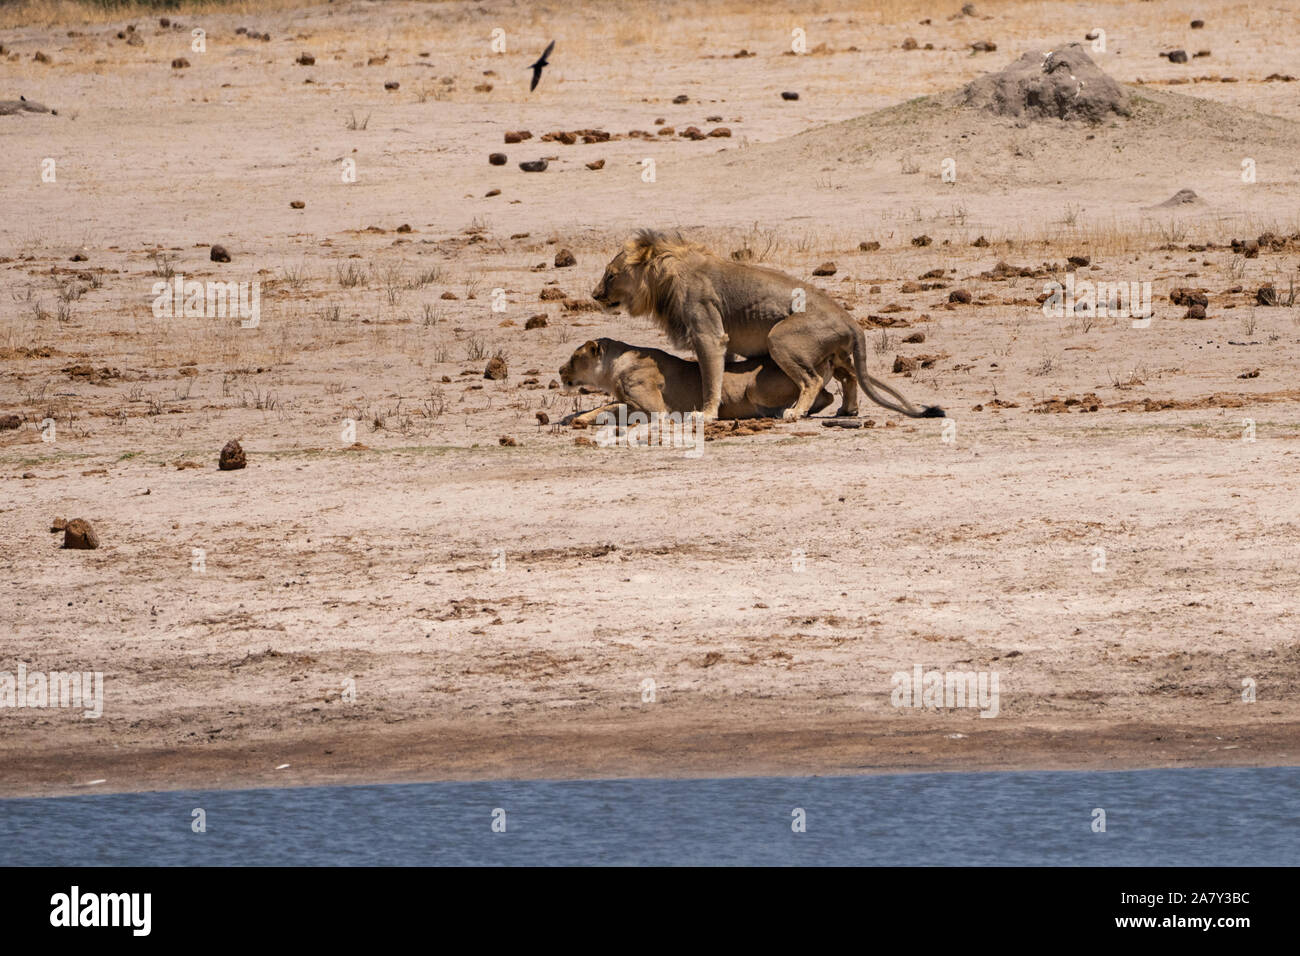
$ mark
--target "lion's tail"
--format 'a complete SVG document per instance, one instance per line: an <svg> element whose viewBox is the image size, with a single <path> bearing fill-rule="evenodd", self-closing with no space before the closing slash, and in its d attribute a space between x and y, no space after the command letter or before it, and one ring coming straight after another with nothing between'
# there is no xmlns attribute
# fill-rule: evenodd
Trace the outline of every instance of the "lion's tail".
<svg viewBox="0 0 1300 956"><path fill-rule="evenodd" d="M870 399L877 404L913 418L921 418L946 417L946 413L938 406L930 406L920 409L910 403L904 396L889 385L872 377L867 371L867 344L865 334L861 328L855 327L853 354L856 373L859 384ZM897 399L900 404L896 404L881 396L881 390Z"/></svg>

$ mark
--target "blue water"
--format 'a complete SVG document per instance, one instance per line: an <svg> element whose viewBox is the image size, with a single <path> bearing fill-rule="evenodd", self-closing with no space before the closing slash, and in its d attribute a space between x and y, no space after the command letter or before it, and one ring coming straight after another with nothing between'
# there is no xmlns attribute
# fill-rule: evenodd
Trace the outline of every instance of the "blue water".
<svg viewBox="0 0 1300 956"><path fill-rule="evenodd" d="M1089 772L993 772L798 778L475 782L223 791L184 791L0 800L0 864L7 865L693 865L1294 865L1300 862L1300 767ZM206 833L191 831L194 808L206 811ZM1092 832L1094 807L1106 812L1106 833ZM795 807L806 813L806 833L792 832ZM493 810L505 810L505 832L492 832Z"/></svg>

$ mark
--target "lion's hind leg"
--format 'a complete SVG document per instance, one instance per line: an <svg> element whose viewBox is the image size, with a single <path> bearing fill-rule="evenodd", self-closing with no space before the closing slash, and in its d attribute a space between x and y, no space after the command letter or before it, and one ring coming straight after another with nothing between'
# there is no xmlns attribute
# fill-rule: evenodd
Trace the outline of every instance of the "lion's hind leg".
<svg viewBox="0 0 1300 956"><path fill-rule="evenodd" d="M855 417L859 414L858 399L858 385L855 370L850 357L842 353L835 356L833 360L833 374L836 380L840 383L842 391L842 398L840 407L835 415Z"/></svg>
<svg viewBox="0 0 1300 956"><path fill-rule="evenodd" d="M799 395L794 404L784 412L783 418L792 419L805 417L810 413L831 374L831 366L825 361L815 366L804 354L804 337L800 335L797 325L783 329L788 323L782 322L773 327L769 340L769 353L772 359L799 389Z"/></svg>

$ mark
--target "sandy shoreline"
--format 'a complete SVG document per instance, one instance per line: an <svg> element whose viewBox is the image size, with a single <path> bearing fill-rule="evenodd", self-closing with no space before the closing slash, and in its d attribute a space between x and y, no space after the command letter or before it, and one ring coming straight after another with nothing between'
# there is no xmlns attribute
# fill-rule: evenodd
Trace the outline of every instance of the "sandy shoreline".
<svg viewBox="0 0 1300 956"><path fill-rule="evenodd" d="M726 725L650 720L606 721L600 726L558 730L489 724L478 728L412 721L417 726L368 734L364 729L330 733L314 730L287 742L264 740L202 745L184 749L68 748L22 759L22 779L7 775L0 782L0 797L35 797L124 792L517 779L678 778L776 776L837 776L883 773L1031 770L1126 770L1164 768L1297 766L1300 722L1231 724L1209 728L1178 724L1081 725L1045 727L1006 722L987 730L971 720L961 730L929 720L885 721L857 721L830 718L783 729L758 723L745 731Z"/></svg>

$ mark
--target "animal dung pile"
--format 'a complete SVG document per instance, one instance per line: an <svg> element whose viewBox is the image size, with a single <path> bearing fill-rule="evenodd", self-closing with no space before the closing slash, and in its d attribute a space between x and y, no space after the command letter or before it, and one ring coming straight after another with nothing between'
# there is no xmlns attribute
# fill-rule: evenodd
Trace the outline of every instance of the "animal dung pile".
<svg viewBox="0 0 1300 956"><path fill-rule="evenodd" d="M246 467L246 456L238 440L231 439L222 449L220 453L218 466L221 471L239 470Z"/></svg>
<svg viewBox="0 0 1300 956"><path fill-rule="evenodd" d="M1029 51L1003 70L980 77L963 87L960 92L960 104L998 115L1029 120L1055 119L1100 122L1114 115L1125 116L1129 115L1129 94L1093 62L1081 44L1074 43L1049 52Z"/></svg>

